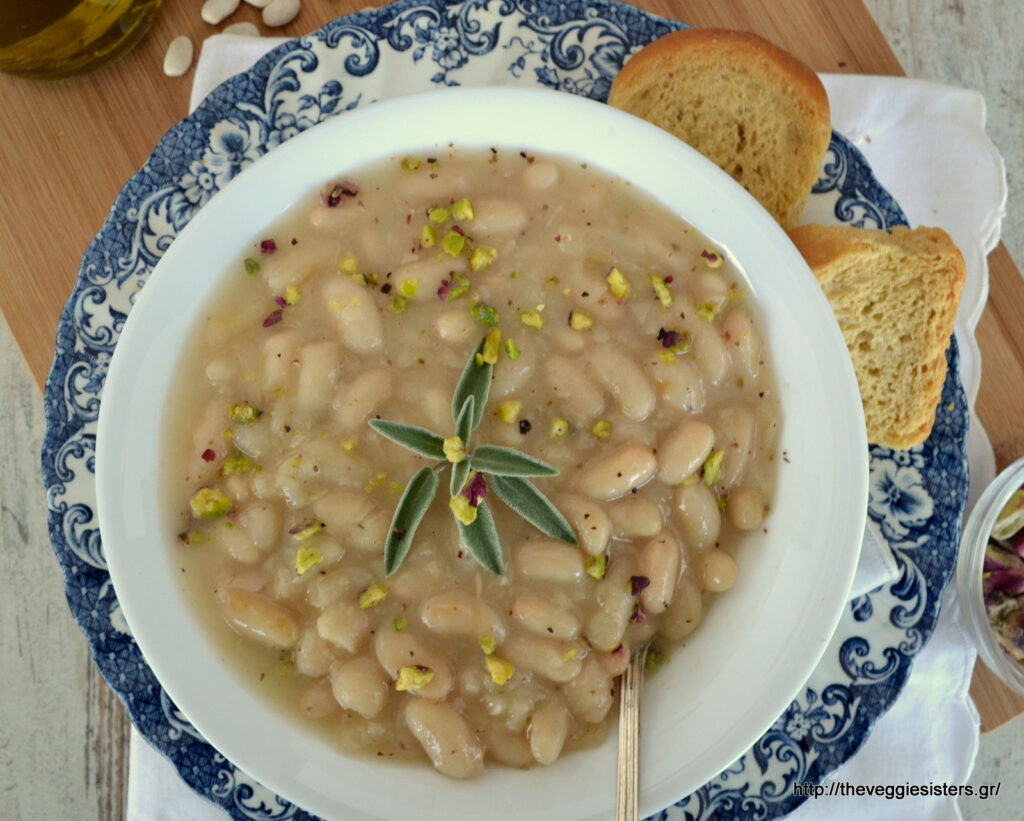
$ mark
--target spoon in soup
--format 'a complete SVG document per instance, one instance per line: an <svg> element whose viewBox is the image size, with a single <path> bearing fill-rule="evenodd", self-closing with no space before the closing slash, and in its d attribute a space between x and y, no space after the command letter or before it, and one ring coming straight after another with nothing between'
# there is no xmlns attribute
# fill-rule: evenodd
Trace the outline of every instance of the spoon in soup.
<svg viewBox="0 0 1024 821"><path fill-rule="evenodd" d="M639 775L639 721L640 699L645 664L649 645L644 643L631 654L629 663L620 680L620 699L618 747L616 821L638 821Z"/></svg>

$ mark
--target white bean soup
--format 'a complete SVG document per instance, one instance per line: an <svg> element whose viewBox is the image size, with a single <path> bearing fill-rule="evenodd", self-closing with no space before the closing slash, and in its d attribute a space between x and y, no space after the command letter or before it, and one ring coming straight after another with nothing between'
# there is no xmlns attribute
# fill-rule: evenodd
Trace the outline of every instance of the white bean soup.
<svg viewBox="0 0 1024 821"><path fill-rule="evenodd" d="M167 447L180 564L196 601L241 677L349 752L428 761L447 777L474 777L490 762L518 767L552 764L562 753L602 738L631 648L653 639L655 663L686 652L678 643L696 628L710 599L734 585L742 532L760 528L772 493L779 410L753 307L736 270L706 238L630 184L576 162L493 148L394 159L331 181L253 242L204 316L179 377L180 408ZM485 497L503 547L504 574L485 570L461 541L456 517L474 517L480 493L451 495L447 472L400 568L387 577L383 549L403 488L430 460L404 449L367 426L379 417L430 429L446 439L454 434L452 398L464 366L482 349L494 367L488 400L470 445L509 446L559 468L557 477L532 479L576 531L576 546L546 536L490 494Z"/></svg>

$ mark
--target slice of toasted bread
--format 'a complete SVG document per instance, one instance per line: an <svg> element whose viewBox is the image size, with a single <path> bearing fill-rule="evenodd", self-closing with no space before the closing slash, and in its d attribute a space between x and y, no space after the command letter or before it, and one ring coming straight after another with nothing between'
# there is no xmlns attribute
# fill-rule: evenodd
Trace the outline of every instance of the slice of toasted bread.
<svg viewBox="0 0 1024 821"><path fill-rule="evenodd" d="M805 200L817 178L831 138L830 111L827 95L817 75L808 66L764 39L750 33L715 29L693 29L671 33L649 44L630 59L613 82L608 103L667 130L708 157L737 180L787 229L798 223Z"/></svg>
<svg viewBox="0 0 1024 821"><path fill-rule="evenodd" d="M931 431L947 370L945 354L948 347L966 273L962 254L945 232L937 228L894 228L892 233L842 226L805 225L789 231L789 235L812 269L836 316L852 358L863 401L869 442L901 450L925 442Z"/></svg>

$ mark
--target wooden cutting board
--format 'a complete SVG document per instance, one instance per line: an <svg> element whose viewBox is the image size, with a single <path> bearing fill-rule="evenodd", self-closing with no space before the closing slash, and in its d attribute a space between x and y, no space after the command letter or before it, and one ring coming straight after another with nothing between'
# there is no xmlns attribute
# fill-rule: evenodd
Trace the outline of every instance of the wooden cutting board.
<svg viewBox="0 0 1024 821"><path fill-rule="evenodd" d="M160 137L186 113L192 74L171 80L161 73L164 50L173 37L186 33L197 45L214 30L199 19L198 2L167 2L150 33L134 51L116 65L86 77L51 83L0 76L0 178L5 186L0 203L0 306L35 378L41 386L51 364L54 335L61 308L71 292L82 253L103 222L122 184L141 166ZM793 53L819 72L903 75L902 68L860 0L637 0L638 7L699 26L718 26L755 31ZM1024 311L1024 282L1006 250L1001 245L990 255L991 299L977 333L987 374L999 374L982 380L977 412L990 435L1000 469L1024 451L1024 339L1016 331ZM1024 712L1024 701L1002 686L980 663L971 689L987 731ZM279 32L288 36L301 35L334 18L365 7L361 0L305 0L298 18ZM245 3L230 21L258 20L258 11Z"/></svg>

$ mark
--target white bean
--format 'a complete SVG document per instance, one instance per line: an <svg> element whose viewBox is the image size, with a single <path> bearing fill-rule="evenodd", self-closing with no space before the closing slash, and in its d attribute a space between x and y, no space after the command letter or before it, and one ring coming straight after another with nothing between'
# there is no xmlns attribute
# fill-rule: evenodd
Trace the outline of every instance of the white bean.
<svg viewBox="0 0 1024 821"><path fill-rule="evenodd" d="M640 422L646 419L655 408L656 396L649 382L633 358L610 346L600 346L593 351L590 361L590 369L595 378L609 390L615 398L623 414L629 419Z"/></svg>
<svg viewBox="0 0 1024 821"><path fill-rule="evenodd" d="M269 27L278 27L286 25L296 17L300 9L300 0L272 0L263 8L262 15L262 19L265 25Z"/></svg>
<svg viewBox="0 0 1024 821"><path fill-rule="evenodd" d="M496 720L488 720L483 722L481 728L488 755L507 766L525 768L534 763L534 758L529 743L521 734L511 731Z"/></svg>
<svg viewBox="0 0 1024 821"><path fill-rule="evenodd" d="M694 364L684 359L678 359L669 363L658 359L650 363L649 368L651 375L658 385L657 392L659 397L678 410L690 413L698 413L704 408L706 397L702 379Z"/></svg>
<svg viewBox="0 0 1024 821"><path fill-rule="evenodd" d="M293 614L260 594L247 590L232 587L222 591L221 598L225 613L230 623L244 635L264 645L278 649L289 649L294 646L299 637L299 625Z"/></svg>
<svg viewBox="0 0 1024 821"><path fill-rule="evenodd" d="M292 329L272 334L264 343L263 351L262 387L266 393L281 388L287 389L290 384L293 374L297 373L299 360L298 353L302 339L300 334Z"/></svg>
<svg viewBox="0 0 1024 821"><path fill-rule="evenodd" d="M228 553L231 557L244 564L254 564L262 559L264 554L256 545L245 529L233 526L231 522L220 522L211 532L211 536L215 544Z"/></svg>
<svg viewBox="0 0 1024 821"><path fill-rule="evenodd" d="M383 510L363 492L347 491L336 491L316 500L313 507L316 517L325 523L328 532L340 541L342 545L362 551L377 550L383 545L390 522L390 515Z"/></svg>
<svg viewBox="0 0 1024 821"><path fill-rule="evenodd" d="M368 570L358 567L346 567L337 569L323 575L318 575L307 589L307 600L312 606L322 610L337 601L344 596L351 596L367 588L372 582L373 577Z"/></svg>
<svg viewBox="0 0 1024 821"><path fill-rule="evenodd" d="M660 633L671 641L679 640L693 632L700 622L703 608L700 585L692 572L688 571L683 573L679 580L670 606L662 615L659 625Z"/></svg>
<svg viewBox="0 0 1024 821"><path fill-rule="evenodd" d="M611 526L607 515L602 507L589 499L574 495L561 496L558 507L573 527L584 550L591 555L597 556L605 553L611 534Z"/></svg>
<svg viewBox="0 0 1024 821"><path fill-rule="evenodd" d="M298 700L298 707L303 716L310 719L318 719L327 718L338 711L338 705L331 692L329 682L325 679L319 679L314 682L301 693Z"/></svg>
<svg viewBox="0 0 1024 821"><path fill-rule="evenodd" d="M327 411L329 405L338 380L340 361L340 348L334 341L321 341L305 344L299 353L299 363L296 401L298 410L313 422Z"/></svg>
<svg viewBox="0 0 1024 821"><path fill-rule="evenodd" d="M514 619L524 628L538 635L567 640L577 639L580 631L580 620L577 614L541 596L525 594L518 597L513 604L512 613Z"/></svg>
<svg viewBox="0 0 1024 821"><path fill-rule="evenodd" d="M616 538L630 539L652 537L659 533L663 524L661 512L657 505L643 495L630 495L608 506L608 515Z"/></svg>
<svg viewBox="0 0 1024 821"><path fill-rule="evenodd" d="M635 444L625 446L610 454L592 462L582 470L577 480L577 486L586 495L599 500L609 501L620 497L643 485L654 475L657 465L655 457L650 448Z"/></svg>
<svg viewBox="0 0 1024 821"><path fill-rule="evenodd" d="M453 673L451 667L440 652L428 646L408 630L398 632L391 629L378 630L374 640L374 650L377 660L394 681L398 679L400 668L408 666L420 666L428 668L435 674L429 683L417 690L411 692L425 699L444 699L453 687Z"/></svg>
<svg viewBox="0 0 1024 821"><path fill-rule="evenodd" d="M505 628L501 618L495 610L482 600L462 592L454 591L433 596L424 602L420 611L422 622L434 632L442 635L474 640L483 637L490 637L500 643L505 635Z"/></svg>
<svg viewBox="0 0 1024 821"><path fill-rule="evenodd" d="M717 328L710 323L701 320L691 325L692 345L691 355L698 369L708 383L714 385L721 383L729 374L731 361L728 350Z"/></svg>
<svg viewBox="0 0 1024 821"><path fill-rule="evenodd" d="M376 661L365 655L350 660L335 662L330 668L330 684L334 698L343 708L352 710L367 719L373 718L379 714L388 700L389 688L385 673Z"/></svg>
<svg viewBox="0 0 1024 821"><path fill-rule="evenodd" d="M457 345L475 337L476 324L471 315L465 310L443 312L435 321L435 331L440 339L450 344Z"/></svg>
<svg viewBox="0 0 1024 821"><path fill-rule="evenodd" d="M446 255L432 256L405 263L394 271L390 280L396 290L404 294L403 283L410 282L409 290L415 292L406 298L411 302L438 303L437 293L443 281L452 273L462 273L466 268L465 256L454 257Z"/></svg>
<svg viewBox="0 0 1024 821"><path fill-rule="evenodd" d="M754 455L756 436L754 415L750 408L744 405L735 405L724 409L719 413L716 425L717 431L716 441L718 448L724 450L725 454L722 466L721 487L729 488L741 482Z"/></svg>
<svg viewBox="0 0 1024 821"><path fill-rule="evenodd" d="M700 468L710 453L714 444L714 430L707 424L699 420L691 420L674 429L663 439L658 448L657 453L659 467L658 479L666 484L675 485L692 475Z"/></svg>
<svg viewBox="0 0 1024 821"><path fill-rule="evenodd" d="M363 372L352 381L350 385L344 386L339 390L334 402L338 427L345 432L361 430L366 419L383 405L392 394L394 380L391 371L386 368L375 368Z"/></svg>
<svg viewBox="0 0 1024 821"><path fill-rule="evenodd" d="M240 0L206 0L201 9L201 16L204 21L211 25L217 25L236 11L239 5Z"/></svg>
<svg viewBox="0 0 1024 821"><path fill-rule="evenodd" d="M714 495L704 482L700 481L689 485L683 484L678 487L674 500L676 515L685 544L693 550L702 551L714 545L718 538L721 524L721 516L717 500Z"/></svg>
<svg viewBox="0 0 1024 821"><path fill-rule="evenodd" d="M552 540L527 540L518 545L514 554L513 561L518 574L525 578L537 581L576 582L584 577L584 565L582 553L577 549Z"/></svg>
<svg viewBox="0 0 1024 821"><path fill-rule="evenodd" d="M259 501L248 505L241 510L238 517L239 523L246 531L255 546L260 550L265 551L271 548L279 540L281 531L281 516L276 505L265 501Z"/></svg>
<svg viewBox="0 0 1024 821"><path fill-rule="evenodd" d="M419 742L438 771L449 777L461 779L476 777L482 773L484 766L484 751L476 735L460 713L450 704L430 701L423 699L408 699L403 712L405 725Z"/></svg>
<svg viewBox="0 0 1024 821"><path fill-rule="evenodd" d="M705 551L701 558L700 565L704 589L713 592L722 592L732 587L738 578L738 568L734 559L727 553L716 548Z"/></svg>
<svg viewBox="0 0 1024 821"><path fill-rule="evenodd" d="M754 330L752 322L745 312L737 310L730 313L722 323L722 336L741 375L745 378L756 378L760 368L761 342L759 334Z"/></svg>
<svg viewBox="0 0 1024 821"><path fill-rule="evenodd" d="M491 399L503 399L515 393L523 388L534 373L538 357L537 346L531 346L522 352L519 358L515 360L502 359L500 366L495 369L490 393Z"/></svg>
<svg viewBox="0 0 1024 821"><path fill-rule="evenodd" d="M190 39L184 34L173 39L169 45L164 57L163 70L166 76L175 77L184 75L190 68L194 54L194 47Z"/></svg>
<svg viewBox="0 0 1024 821"><path fill-rule="evenodd" d="M321 638L316 628L309 627L304 630L293 652L293 660L297 671L304 676L317 677L325 675L329 672L334 659L334 655L329 644Z"/></svg>
<svg viewBox="0 0 1024 821"><path fill-rule="evenodd" d="M544 766L552 764L560 755L569 731L571 719L568 711L559 701L549 701L536 710L532 715L527 733L531 752L538 763Z"/></svg>
<svg viewBox="0 0 1024 821"><path fill-rule="evenodd" d="M755 488L748 486L741 486L731 490L728 495L727 514L733 525L742 530L753 530L761 526L765 510L765 503L762 494Z"/></svg>
<svg viewBox="0 0 1024 821"><path fill-rule="evenodd" d="M223 29L221 33L239 36L256 37L260 36L259 28L254 24L247 21L230 24Z"/></svg>
<svg viewBox="0 0 1024 821"><path fill-rule="evenodd" d="M524 206L516 201L500 197L485 196L473 199L475 218L472 224L473 235L480 234L491 237L502 237L516 235L526 226L529 216Z"/></svg>
<svg viewBox="0 0 1024 821"><path fill-rule="evenodd" d="M329 310L333 312L336 318L338 332L344 345L357 353L366 354L376 350L381 346L383 339L382 321L374 292L346 276L339 276L329 281L323 291Z"/></svg>
<svg viewBox="0 0 1024 821"><path fill-rule="evenodd" d="M551 162L539 161L527 165L522 173L524 183L527 188L535 191L548 190L558 181L559 171L558 166Z"/></svg>
<svg viewBox="0 0 1024 821"><path fill-rule="evenodd" d="M351 653L357 652L369 634L371 625L367 614L351 599L341 599L326 607L317 619L316 624L319 635L326 641Z"/></svg>
<svg viewBox="0 0 1024 821"><path fill-rule="evenodd" d="M513 632L502 646L502 655L506 658L518 669L538 674L558 683L566 683L579 674L582 663L577 645L570 642L548 640Z"/></svg>
<svg viewBox="0 0 1024 821"><path fill-rule="evenodd" d="M558 404L564 411L570 422L575 425L582 426L599 415L605 406L604 396L585 375L580 364L560 355L552 355L547 357L544 363L544 376Z"/></svg>
<svg viewBox="0 0 1024 821"><path fill-rule="evenodd" d="M587 659L579 675L562 690L569 708L576 717L588 723L595 724L603 720L612 706L614 689L611 679L606 675L600 662L594 657Z"/></svg>
<svg viewBox="0 0 1024 821"><path fill-rule="evenodd" d="M682 552L678 543L668 531L664 531L657 537L646 543L640 554L640 574L649 578L649 585L642 591L641 598L642 605L647 613L656 614L663 612L670 605L678 580L682 557Z"/></svg>

